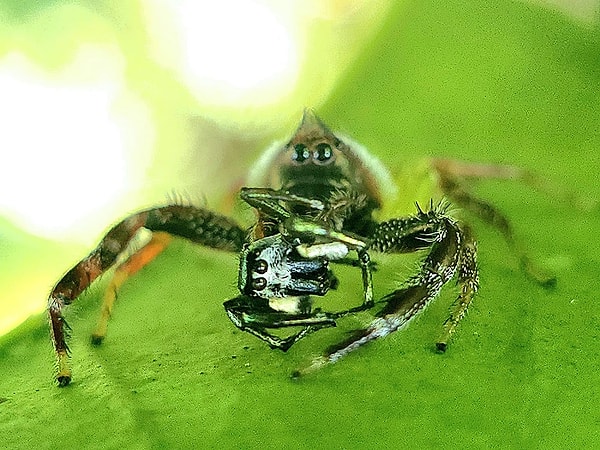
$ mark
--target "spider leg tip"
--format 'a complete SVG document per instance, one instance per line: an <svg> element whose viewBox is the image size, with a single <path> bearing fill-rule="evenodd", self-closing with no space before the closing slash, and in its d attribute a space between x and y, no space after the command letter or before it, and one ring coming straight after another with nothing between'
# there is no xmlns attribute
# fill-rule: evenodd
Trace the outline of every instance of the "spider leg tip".
<svg viewBox="0 0 600 450"><path fill-rule="evenodd" d="M553 276L551 276L543 280L539 280L542 287L548 289L552 289L556 287L557 283L557 278Z"/></svg>
<svg viewBox="0 0 600 450"><path fill-rule="evenodd" d="M104 336L93 334L92 335L90 341L93 346L97 346L101 345L104 339Z"/></svg>
<svg viewBox="0 0 600 450"><path fill-rule="evenodd" d="M59 387L65 387L69 385L71 381L71 376L69 375L60 375L56 378Z"/></svg>

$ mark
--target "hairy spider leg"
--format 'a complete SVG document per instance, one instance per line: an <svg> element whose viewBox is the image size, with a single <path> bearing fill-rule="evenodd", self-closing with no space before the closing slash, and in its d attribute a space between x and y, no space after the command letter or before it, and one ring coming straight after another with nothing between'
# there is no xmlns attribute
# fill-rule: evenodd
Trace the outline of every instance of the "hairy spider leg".
<svg viewBox="0 0 600 450"><path fill-rule="evenodd" d="M68 349L66 338L68 327L63 316L64 306L69 304L79 296L93 281L110 267L136 233L144 224L147 218L147 212L141 212L126 219L112 228L102 240L96 249L71 269L56 285L50 295L48 302L48 311L50 319L53 342L57 360L57 373L56 378L60 386L67 386L71 380L71 372L68 362Z"/></svg>
<svg viewBox="0 0 600 450"><path fill-rule="evenodd" d="M368 327L352 333L350 338L327 349L323 356L315 360L308 367L295 371L291 376L296 377L312 372L327 364L334 363L352 351L371 341L388 335L403 327L433 300L437 297L442 287L451 280L458 269L462 276L459 282L468 282L470 286L463 286L452 315L446 322L444 337L452 334L466 311L477 289L477 269L475 261L475 247L469 243L469 251L463 250L464 240L463 232L454 221L444 214L444 207L441 206L424 213L419 207L416 215L406 218L393 219L379 224L371 237L370 249L385 253L405 253L429 249L429 253L421 264L419 272L410 278L405 286L390 293L383 298L385 305ZM461 261L462 256L468 256L467 261Z"/></svg>
<svg viewBox="0 0 600 450"><path fill-rule="evenodd" d="M245 232L231 219L208 210L191 206L171 205L151 209L132 215L113 227L101 241L97 248L70 270L66 274L56 285L49 296L48 306L52 335L58 366L56 378L60 387L68 385L71 380L71 371L68 360L68 349L66 338L68 327L63 316L64 307L72 302L99 276L108 270L125 250L132 239L142 227L152 231L165 232L175 236L183 237L195 243L218 249L236 252L241 250L245 239Z"/></svg>
<svg viewBox="0 0 600 450"><path fill-rule="evenodd" d="M502 165L467 163L448 159L433 159L432 166L438 175L438 182L441 189L454 203L479 217L500 232L517 258L521 267L527 275L537 283L546 288L556 286L556 277L537 265L528 255L524 245L517 237L510 222L506 216L493 205L473 195L467 187L465 179L474 178L501 179L517 179L542 190L550 189L540 179L529 172L514 166Z"/></svg>
<svg viewBox="0 0 600 450"><path fill-rule="evenodd" d="M172 239L172 236L165 232L154 232L149 242L133 254L125 261L116 268L109 284L105 291L101 308L99 320L91 338L92 344L97 345L101 344L105 337L107 332L108 322L112 314L114 303L117 297L118 292L123 284L131 277L145 266L154 260L161 252L165 250Z"/></svg>
<svg viewBox="0 0 600 450"><path fill-rule="evenodd" d="M436 343L438 351L445 352L448 344L450 340L457 328L459 323L467 313L469 307L477 292L479 287L479 283L477 261L477 246L476 242L473 238L470 228L461 224L460 228L463 232L462 237L462 244L459 251L459 260L457 282L460 288L460 292L450 309L450 314L443 326L443 331Z"/></svg>

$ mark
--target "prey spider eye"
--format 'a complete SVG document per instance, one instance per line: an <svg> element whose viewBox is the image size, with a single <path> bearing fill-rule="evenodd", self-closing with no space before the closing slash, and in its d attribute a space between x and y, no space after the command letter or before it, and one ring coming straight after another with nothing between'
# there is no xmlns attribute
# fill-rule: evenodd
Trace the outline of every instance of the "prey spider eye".
<svg viewBox="0 0 600 450"><path fill-rule="evenodd" d="M256 272L262 274L266 273L268 269L268 263L264 260L263 259L256 261L255 273Z"/></svg>
<svg viewBox="0 0 600 450"><path fill-rule="evenodd" d="M294 152L292 155L292 160L298 163L302 163L306 161L310 157L310 153L307 147L303 144L296 144L294 147Z"/></svg>
<svg viewBox="0 0 600 450"><path fill-rule="evenodd" d="M252 286L254 290L258 291L262 290L266 287L267 283L266 279L262 277L260 277L252 280Z"/></svg>
<svg viewBox="0 0 600 450"><path fill-rule="evenodd" d="M318 143L313 154L313 158L316 163L320 164L324 164L330 161L333 155L332 150L330 145L326 143Z"/></svg>

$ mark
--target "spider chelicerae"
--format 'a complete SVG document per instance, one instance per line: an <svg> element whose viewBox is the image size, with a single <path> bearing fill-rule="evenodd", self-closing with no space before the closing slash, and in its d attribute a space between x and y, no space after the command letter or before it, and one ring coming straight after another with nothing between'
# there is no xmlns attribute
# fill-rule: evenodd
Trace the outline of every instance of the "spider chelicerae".
<svg viewBox="0 0 600 450"><path fill-rule="evenodd" d="M333 362L367 342L383 337L403 327L438 295L442 287L455 277L460 288L435 347L443 352L478 290L478 275L476 243L468 226L447 213L450 202L481 217L504 235L526 273L543 286L552 286L554 279L532 263L515 237L509 220L491 204L474 196L469 189L469 180L476 178L520 179L534 185L536 179L528 172L513 166L468 163L446 159L432 159L428 163L440 189L448 201L422 207L417 204L413 215L378 222L374 216L381 208L385 192L395 190L392 179L381 162L352 140L332 132L312 111L306 110L298 130L287 143L273 146L263 154L249 178L250 187L241 188L240 198L256 210L256 222L249 228L241 227L234 219L200 207L176 204L148 209L129 216L111 229L92 252L65 274L50 293L48 306L53 341L58 364L56 378L60 387L68 385L72 379L63 310L126 252L131 241L142 228L153 232L150 241L118 265L105 295L98 324L91 341L98 345L104 338L118 288L131 276L149 262L167 246L172 236L181 237L198 244L240 254L238 284L240 295L224 303L226 313L236 326L266 342L270 347L286 351L300 339L322 328L335 326L339 317L380 306L369 325L333 347L303 370L294 372L296 376ZM426 251L417 271L401 286L375 302L373 296L372 272L376 264L370 260L373 253L407 253ZM329 312L312 308L312 296L324 296L339 283L332 269L332 264L348 264L360 270L362 279L362 301L345 310ZM291 334L283 337L272 330L290 328Z"/></svg>

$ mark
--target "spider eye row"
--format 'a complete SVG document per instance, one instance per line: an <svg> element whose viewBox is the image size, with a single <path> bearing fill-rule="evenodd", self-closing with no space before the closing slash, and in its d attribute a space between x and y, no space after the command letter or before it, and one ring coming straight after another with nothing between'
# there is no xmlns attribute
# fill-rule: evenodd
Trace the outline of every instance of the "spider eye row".
<svg viewBox="0 0 600 450"><path fill-rule="evenodd" d="M256 264L254 268L254 273L260 274L264 274L269 270L269 266L266 260L262 259L258 259L255 263ZM264 289L267 285L267 280L263 277L252 278L252 288L256 291L260 291Z"/></svg>
<svg viewBox="0 0 600 450"><path fill-rule="evenodd" d="M331 161L333 156L333 152L331 146L327 143L318 143L312 152L312 160L318 164L325 164ZM311 152L305 144L296 144L293 149L292 155L291 157L294 162L301 164L311 159Z"/></svg>

